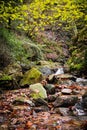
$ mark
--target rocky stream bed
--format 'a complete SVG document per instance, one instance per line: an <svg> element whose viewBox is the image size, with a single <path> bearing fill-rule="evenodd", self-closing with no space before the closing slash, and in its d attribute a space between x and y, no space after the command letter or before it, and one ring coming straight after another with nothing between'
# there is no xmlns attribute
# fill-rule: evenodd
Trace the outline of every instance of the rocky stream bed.
<svg viewBox="0 0 87 130"><path fill-rule="evenodd" d="M8 73L5 69L4 75L4 79L1 72L0 75L0 86L1 88L6 87L10 89L9 90L3 89L0 92L0 130L86 130L87 128L87 79L81 78L76 77L67 73L64 73L64 71L62 67L55 67L55 70L52 66L50 67L45 66L38 68L40 69L34 68L32 68L23 73L22 74L23 70L21 72L21 67L17 65L14 67L10 66L10 69L6 69L8 70ZM16 86L14 90L12 86ZM33 71L33 76L32 74ZM12 91L10 88L11 87Z"/></svg>

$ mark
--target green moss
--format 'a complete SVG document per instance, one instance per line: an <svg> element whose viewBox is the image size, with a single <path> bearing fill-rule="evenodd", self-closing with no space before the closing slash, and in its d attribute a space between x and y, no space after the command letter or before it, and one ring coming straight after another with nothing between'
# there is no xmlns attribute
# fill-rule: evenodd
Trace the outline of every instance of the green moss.
<svg viewBox="0 0 87 130"><path fill-rule="evenodd" d="M80 71L83 67L83 63L82 59L78 57L73 56L68 60L67 64L69 65L71 71L75 70Z"/></svg>
<svg viewBox="0 0 87 130"><path fill-rule="evenodd" d="M4 81L7 80L5 81L9 80L7 81L12 80L12 77L8 75L4 74L1 78L0 76L0 82L2 80Z"/></svg>
<svg viewBox="0 0 87 130"><path fill-rule="evenodd" d="M44 98L44 99L47 98L47 94L46 91L42 85L43 84L37 83L35 84L29 86L31 87L29 87L31 91L31 96L33 99Z"/></svg>
<svg viewBox="0 0 87 130"><path fill-rule="evenodd" d="M36 83L40 81L41 81L42 77L42 73L38 70L35 68L30 69L32 70L27 71L24 75L23 79L21 80L20 85L23 86L27 84L29 85L30 84Z"/></svg>

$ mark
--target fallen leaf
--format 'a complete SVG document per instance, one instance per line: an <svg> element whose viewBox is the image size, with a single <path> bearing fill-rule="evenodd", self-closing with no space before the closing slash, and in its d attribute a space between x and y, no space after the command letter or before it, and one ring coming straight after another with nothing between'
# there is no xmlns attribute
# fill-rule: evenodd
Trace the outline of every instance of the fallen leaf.
<svg viewBox="0 0 87 130"><path fill-rule="evenodd" d="M26 127L29 128L34 124L30 121L29 120L26 124Z"/></svg>

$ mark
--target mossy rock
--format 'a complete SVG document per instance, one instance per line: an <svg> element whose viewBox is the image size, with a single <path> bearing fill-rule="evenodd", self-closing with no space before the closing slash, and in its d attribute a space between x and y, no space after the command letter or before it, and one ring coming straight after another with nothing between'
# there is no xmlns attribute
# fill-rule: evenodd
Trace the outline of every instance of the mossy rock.
<svg viewBox="0 0 87 130"><path fill-rule="evenodd" d="M22 96L17 97L14 99L12 104L15 105L24 105L26 103L30 105L30 106L34 106L34 104L29 98L24 95L20 95Z"/></svg>
<svg viewBox="0 0 87 130"><path fill-rule="evenodd" d="M11 63L13 64L9 64L4 70L5 73L11 75L23 76L22 75L22 69L20 65L21 64L15 63Z"/></svg>
<svg viewBox="0 0 87 130"><path fill-rule="evenodd" d="M2 74L4 75L0 76L0 88L3 90L7 90L12 89L13 85L13 81L12 76L6 74Z"/></svg>
<svg viewBox="0 0 87 130"><path fill-rule="evenodd" d="M47 94L45 89L44 88L41 83L35 83L37 84L30 85L29 89L31 90L31 97L34 99L42 98L43 99L47 98Z"/></svg>
<svg viewBox="0 0 87 130"><path fill-rule="evenodd" d="M33 84L41 81L42 79L42 74L38 69L34 68L31 69L24 74L23 78L20 82L20 85L23 86Z"/></svg>

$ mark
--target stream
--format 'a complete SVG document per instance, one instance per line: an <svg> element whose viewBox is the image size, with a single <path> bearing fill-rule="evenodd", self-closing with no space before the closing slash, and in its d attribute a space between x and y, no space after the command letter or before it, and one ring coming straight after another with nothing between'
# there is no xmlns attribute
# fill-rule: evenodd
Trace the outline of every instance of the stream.
<svg viewBox="0 0 87 130"><path fill-rule="evenodd" d="M85 79L75 77L69 74L64 73L64 72L63 68L58 68L56 72L53 74L48 76L43 80L39 84L43 85L48 96L44 99L40 98L35 98L35 99L31 97L31 92L30 87L26 88L22 88L13 90L5 90L0 96L0 130L86 130L87 128L87 85L86 87L87 80ZM38 94L39 90L38 87L35 92Z"/></svg>

